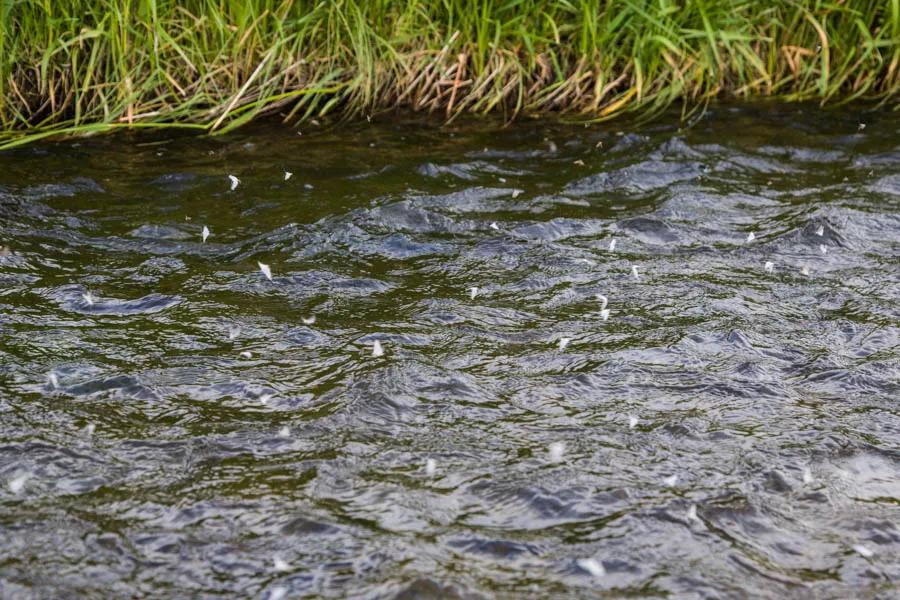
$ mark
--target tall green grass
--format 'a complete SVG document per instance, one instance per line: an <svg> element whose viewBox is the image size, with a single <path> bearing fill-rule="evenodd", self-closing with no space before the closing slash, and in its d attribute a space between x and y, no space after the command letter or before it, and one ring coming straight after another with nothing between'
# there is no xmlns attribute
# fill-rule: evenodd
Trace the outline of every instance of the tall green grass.
<svg viewBox="0 0 900 600"><path fill-rule="evenodd" d="M717 97L773 96L836 103L862 98L892 101L900 89L900 0L408 0L0 0L0 147L58 133L91 132L121 127L189 127L213 133L226 132L264 114L279 114L289 123L326 115L353 117L399 108L440 113L450 120L463 113L499 111L509 117L522 113L563 112L585 119L607 119L629 110L651 115L679 100L687 111Z"/></svg>

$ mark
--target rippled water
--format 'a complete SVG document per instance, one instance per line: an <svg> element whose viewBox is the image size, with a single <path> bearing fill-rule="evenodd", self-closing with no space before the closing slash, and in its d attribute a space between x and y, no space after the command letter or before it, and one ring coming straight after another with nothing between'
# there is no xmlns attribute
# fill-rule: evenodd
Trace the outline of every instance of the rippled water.
<svg viewBox="0 0 900 600"><path fill-rule="evenodd" d="M644 127L474 123L448 128L399 121L306 133L263 127L222 139L119 137L33 146L0 156L0 597L240 597L480 598L484 597L889 598L898 592L900 556L900 114L759 106L715 109L688 131L673 116ZM262 275L257 262L270 265L273 281ZM608 296L608 321L597 294ZM228 173L242 181L230 192Z"/></svg>

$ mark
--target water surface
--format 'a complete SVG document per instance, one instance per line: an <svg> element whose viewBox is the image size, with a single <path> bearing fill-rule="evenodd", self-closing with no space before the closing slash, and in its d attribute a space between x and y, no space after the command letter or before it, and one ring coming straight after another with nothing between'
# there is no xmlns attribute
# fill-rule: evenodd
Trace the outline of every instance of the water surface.
<svg viewBox="0 0 900 600"><path fill-rule="evenodd" d="M390 119L328 131L262 126L222 138L121 136L37 145L0 154L0 591L2 597L651 598L889 598L898 592L900 553L900 114L772 106L720 107L684 131L674 115L646 126L470 123L447 127ZM258 261L271 266L272 282L260 272ZM597 294L608 296L608 321ZM228 173L242 181L230 192Z"/></svg>

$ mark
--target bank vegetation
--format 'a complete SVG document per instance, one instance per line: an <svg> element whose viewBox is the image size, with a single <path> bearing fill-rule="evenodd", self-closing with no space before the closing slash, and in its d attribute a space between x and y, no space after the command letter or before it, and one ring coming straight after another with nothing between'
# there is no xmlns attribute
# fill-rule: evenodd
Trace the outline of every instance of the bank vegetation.
<svg viewBox="0 0 900 600"><path fill-rule="evenodd" d="M7 147L49 135L96 132L120 128L183 127L219 135L268 114L293 124L316 118L361 118L398 110L434 113L449 121L467 113L498 113L510 119L519 115L553 113L577 120L605 120L627 113L650 117L675 103L688 115L714 99L771 97L835 104L863 99L894 104L900 85L900 0L437 0L426 2L415 0L5 0L0 4L0 146Z"/></svg>

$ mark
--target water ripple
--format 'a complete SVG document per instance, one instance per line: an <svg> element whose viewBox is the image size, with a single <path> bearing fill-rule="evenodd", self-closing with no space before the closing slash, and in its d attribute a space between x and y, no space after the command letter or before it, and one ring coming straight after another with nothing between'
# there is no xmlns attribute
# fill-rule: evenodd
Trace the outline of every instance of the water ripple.
<svg viewBox="0 0 900 600"><path fill-rule="evenodd" d="M686 130L673 115L641 127L471 123L438 128L402 121L296 134L273 125L221 138L164 137L149 145L112 137L13 150L0 157L0 252L0 597L212 596L418 598L569 597L890 597L900 578L900 444L900 278L896 114L879 112L880 126L857 132L858 114L768 106L714 107ZM242 180L232 192L227 174Z"/></svg>

